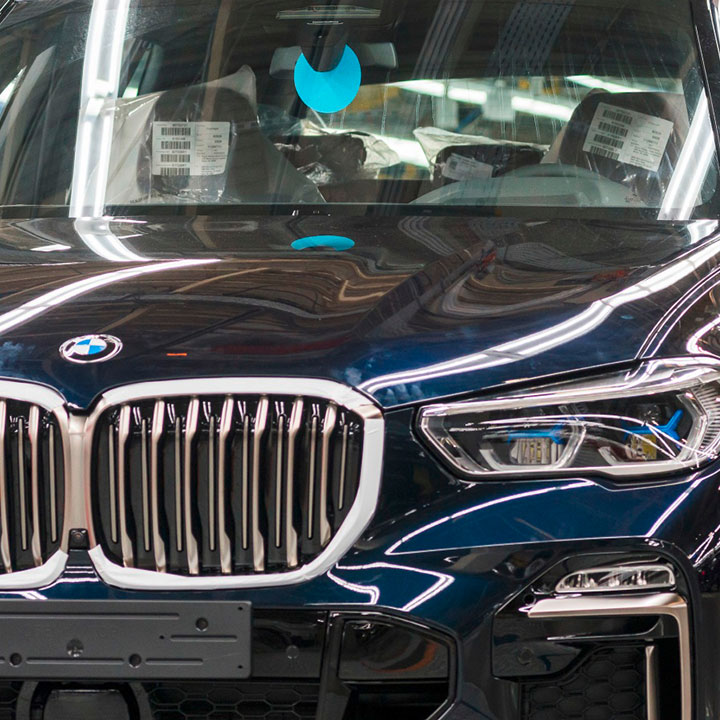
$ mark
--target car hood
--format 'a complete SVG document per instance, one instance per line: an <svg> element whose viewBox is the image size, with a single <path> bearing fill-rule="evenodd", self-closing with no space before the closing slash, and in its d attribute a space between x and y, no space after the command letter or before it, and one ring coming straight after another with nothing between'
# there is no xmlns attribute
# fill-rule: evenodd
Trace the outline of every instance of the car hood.
<svg viewBox="0 0 720 720"><path fill-rule="evenodd" d="M120 384L159 379L229 376L317 377L337 380L365 391L387 407L478 390L515 381L632 360L673 303L693 286L720 250L713 236L718 224L705 222L676 225L566 221L526 221L500 218L376 217L225 218L1 221L0 230L0 375L44 383L58 389L72 405L85 408L102 392ZM121 353L108 361L82 365L65 361L58 349L68 339L92 333L112 334L124 344ZM324 247L294 250L293 241L321 236L343 236L355 244L343 252Z"/></svg>

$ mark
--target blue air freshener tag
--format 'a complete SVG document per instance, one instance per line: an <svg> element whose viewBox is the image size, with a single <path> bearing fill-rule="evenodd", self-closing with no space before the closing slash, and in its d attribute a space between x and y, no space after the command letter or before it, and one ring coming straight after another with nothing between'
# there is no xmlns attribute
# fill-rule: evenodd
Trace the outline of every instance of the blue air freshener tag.
<svg viewBox="0 0 720 720"><path fill-rule="evenodd" d="M351 104L358 94L361 85L362 71L358 57L350 47L346 46L341 59L337 66L332 71L320 72L314 70L302 53L295 66L294 79L296 90L301 100L309 107L319 113L333 113L341 111Z"/></svg>

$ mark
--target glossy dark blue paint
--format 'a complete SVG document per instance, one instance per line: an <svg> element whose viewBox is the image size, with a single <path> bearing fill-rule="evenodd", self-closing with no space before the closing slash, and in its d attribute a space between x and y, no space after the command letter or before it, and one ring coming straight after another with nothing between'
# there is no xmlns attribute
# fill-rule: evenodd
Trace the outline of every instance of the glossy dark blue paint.
<svg viewBox="0 0 720 720"><path fill-rule="evenodd" d="M716 224L707 222L676 225L565 221L528 222L487 218L305 218L292 219L206 219L201 223L165 219L109 222L103 238L107 248L135 254L136 262L108 262L90 250L83 240L88 233L66 219L0 223L0 371L3 375L45 383L61 391L70 403L83 408L108 387L141 380L222 375L311 376L334 379L360 388L388 407L479 390L520 380L632 361L668 310L694 284L720 251L711 237ZM107 332L119 337L125 348L116 359L90 367L76 367L59 357L58 347L73 336ZM353 239L355 247L342 253L311 248L298 253L289 247L296 239L337 234Z"/></svg>

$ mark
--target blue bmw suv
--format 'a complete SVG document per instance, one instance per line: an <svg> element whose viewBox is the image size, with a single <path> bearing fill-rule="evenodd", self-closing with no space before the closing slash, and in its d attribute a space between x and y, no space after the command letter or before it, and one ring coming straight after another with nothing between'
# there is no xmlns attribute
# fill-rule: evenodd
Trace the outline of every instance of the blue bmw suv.
<svg viewBox="0 0 720 720"><path fill-rule="evenodd" d="M720 197L717 114L720 101L720 14L715 0L89 0L5 0L0 3L0 720L717 720L720 716Z"/></svg>

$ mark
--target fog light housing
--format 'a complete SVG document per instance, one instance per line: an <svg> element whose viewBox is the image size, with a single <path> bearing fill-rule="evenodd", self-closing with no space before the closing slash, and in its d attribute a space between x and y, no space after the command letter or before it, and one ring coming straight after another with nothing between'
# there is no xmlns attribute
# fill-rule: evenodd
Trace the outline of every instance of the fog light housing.
<svg viewBox="0 0 720 720"><path fill-rule="evenodd" d="M556 592L560 594L606 592L649 591L666 590L675 587L676 583L675 573L670 566L659 564L630 565L596 568L578 571L568 574L559 581L556 587Z"/></svg>

